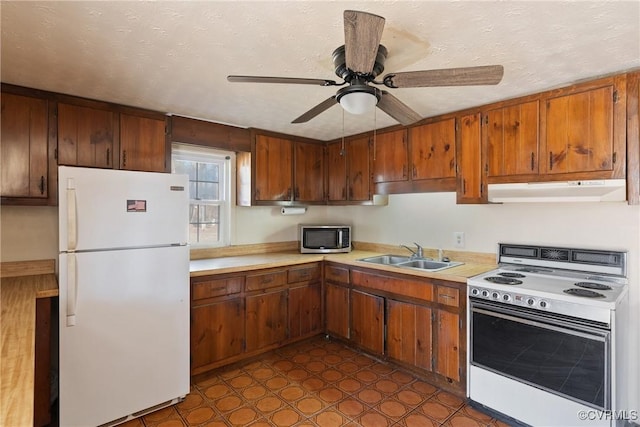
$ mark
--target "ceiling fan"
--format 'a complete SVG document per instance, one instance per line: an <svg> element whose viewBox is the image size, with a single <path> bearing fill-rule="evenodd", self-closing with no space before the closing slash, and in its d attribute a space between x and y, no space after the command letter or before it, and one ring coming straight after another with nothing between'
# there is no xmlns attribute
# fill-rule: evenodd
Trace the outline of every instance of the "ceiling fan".
<svg viewBox="0 0 640 427"><path fill-rule="evenodd" d="M501 81L503 74L503 66L496 65L391 73L384 76L380 82L374 79L383 72L388 50L380 43L385 21L383 17L361 11L345 10L344 15L345 45L339 47L332 54L336 75L342 79L342 84L332 80L300 78L228 75L227 80L233 82L302 84L326 86L346 86L338 90L336 94L327 99L295 119L292 123L303 123L308 121L338 103L347 111L353 114L361 114L373 110L376 106L403 125L408 125L420 120L421 116L386 90L379 89L371 84L382 85L388 88L401 88L478 85L495 85Z"/></svg>

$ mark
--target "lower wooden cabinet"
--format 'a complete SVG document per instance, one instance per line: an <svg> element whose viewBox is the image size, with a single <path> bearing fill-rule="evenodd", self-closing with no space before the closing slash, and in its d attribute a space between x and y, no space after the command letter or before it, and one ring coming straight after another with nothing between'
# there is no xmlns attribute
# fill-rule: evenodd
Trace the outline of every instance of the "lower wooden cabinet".
<svg viewBox="0 0 640 427"><path fill-rule="evenodd" d="M212 303L191 308L191 371L205 370L211 365L222 360L241 354L243 350L244 338L244 303L240 296L229 300Z"/></svg>
<svg viewBox="0 0 640 427"><path fill-rule="evenodd" d="M245 273L223 274L191 278L191 375L198 375L219 367L322 332L321 272L319 262L288 267L257 270Z"/></svg>
<svg viewBox="0 0 640 427"><path fill-rule="evenodd" d="M246 351L251 352L278 343L283 342L287 336L287 290L280 291L251 296L246 296Z"/></svg>
<svg viewBox="0 0 640 427"><path fill-rule="evenodd" d="M387 355L391 358L432 372L432 353L433 349L432 328L432 309L412 303L403 302L387 298Z"/></svg>
<svg viewBox="0 0 640 427"><path fill-rule="evenodd" d="M424 376L437 385L461 396L465 394L466 372L465 366L466 348L466 285L401 273L389 273L378 270L359 268L348 268L340 276L351 279L348 283L340 282L337 265L325 266L325 278L326 330L328 334L347 340L355 346L375 356L393 361ZM350 325L350 330L345 331L346 325Z"/></svg>
<svg viewBox="0 0 640 427"><path fill-rule="evenodd" d="M436 372L449 380L458 381L461 379L460 372L461 365L460 318L458 314L448 312L439 309L436 315L437 323L437 354L435 368Z"/></svg>
<svg viewBox="0 0 640 427"><path fill-rule="evenodd" d="M289 289L288 305L289 321L288 327L290 339L301 337L322 330L321 290L320 282Z"/></svg>
<svg viewBox="0 0 640 427"><path fill-rule="evenodd" d="M384 351L384 298L355 290L351 290L351 341L359 347L366 349L375 354L379 355L383 355Z"/></svg>

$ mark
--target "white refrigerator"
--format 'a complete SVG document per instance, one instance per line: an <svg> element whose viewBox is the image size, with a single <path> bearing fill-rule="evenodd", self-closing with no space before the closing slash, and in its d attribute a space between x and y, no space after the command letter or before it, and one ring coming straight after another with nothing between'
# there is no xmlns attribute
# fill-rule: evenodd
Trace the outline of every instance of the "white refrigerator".
<svg viewBox="0 0 640 427"><path fill-rule="evenodd" d="M145 413L147 409L175 403L189 392L189 315L188 178L184 175L70 167L60 166L59 171L59 321L60 347L59 398L61 427L83 427L122 422Z"/></svg>

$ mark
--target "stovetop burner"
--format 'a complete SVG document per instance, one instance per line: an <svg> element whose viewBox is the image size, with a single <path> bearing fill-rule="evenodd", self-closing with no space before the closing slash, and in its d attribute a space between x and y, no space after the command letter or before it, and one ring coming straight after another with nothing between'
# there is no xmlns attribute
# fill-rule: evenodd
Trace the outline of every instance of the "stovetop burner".
<svg viewBox="0 0 640 427"><path fill-rule="evenodd" d="M522 274L518 273L504 272L498 273L499 277L500 276L511 278L525 278L526 276Z"/></svg>
<svg viewBox="0 0 640 427"><path fill-rule="evenodd" d="M518 285L524 283L520 280L514 279L514 278L495 276L489 276L491 277L486 277L485 280L494 283L505 285Z"/></svg>
<svg viewBox="0 0 640 427"><path fill-rule="evenodd" d="M583 288L598 290L610 290L612 289L609 285L591 282L578 282L573 285Z"/></svg>
<svg viewBox="0 0 640 427"><path fill-rule="evenodd" d="M604 298L605 296L603 294L586 289L576 288L568 288L570 289L565 289L563 292L570 295L582 297L593 298Z"/></svg>

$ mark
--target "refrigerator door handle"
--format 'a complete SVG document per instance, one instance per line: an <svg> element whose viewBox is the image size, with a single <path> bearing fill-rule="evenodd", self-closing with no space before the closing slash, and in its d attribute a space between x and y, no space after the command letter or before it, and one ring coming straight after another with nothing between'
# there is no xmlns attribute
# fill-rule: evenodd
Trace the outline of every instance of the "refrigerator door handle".
<svg viewBox="0 0 640 427"><path fill-rule="evenodd" d="M74 178L68 178L67 183L67 251L74 251L77 246L77 227L76 196Z"/></svg>
<svg viewBox="0 0 640 427"><path fill-rule="evenodd" d="M76 256L73 252L67 255L67 290L66 313L66 327L76 326L76 316L77 294L77 277Z"/></svg>

